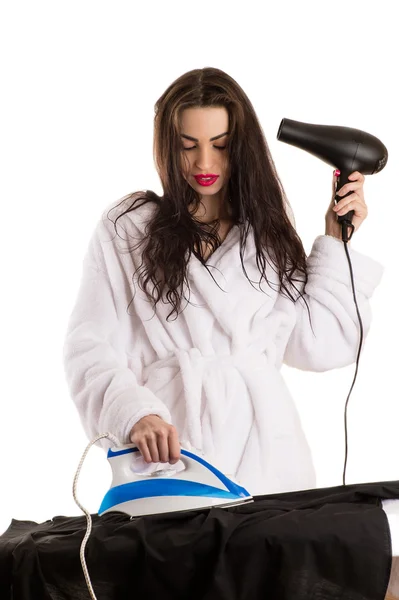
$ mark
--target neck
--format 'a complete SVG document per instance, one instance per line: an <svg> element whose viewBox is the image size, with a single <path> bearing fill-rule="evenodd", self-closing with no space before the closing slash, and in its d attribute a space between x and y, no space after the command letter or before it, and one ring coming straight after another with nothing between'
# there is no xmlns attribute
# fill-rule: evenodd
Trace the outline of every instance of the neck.
<svg viewBox="0 0 399 600"><path fill-rule="evenodd" d="M227 198L224 198L212 196L202 196L200 205L195 215L196 219L205 222L210 222L214 220L219 219L223 221L227 221L231 220L231 209Z"/></svg>

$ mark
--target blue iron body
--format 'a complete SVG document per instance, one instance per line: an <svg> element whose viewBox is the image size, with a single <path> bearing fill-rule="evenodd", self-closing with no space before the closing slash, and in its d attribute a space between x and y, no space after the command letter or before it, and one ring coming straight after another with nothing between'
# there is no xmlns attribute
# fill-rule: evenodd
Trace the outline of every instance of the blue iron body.
<svg viewBox="0 0 399 600"><path fill-rule="evenodd" d="M144 461L135 444L130 444L109 449L107 457L111 467L113 476L111 487L105 495L98 512L99 515L114 511L125 513L132 517L181 511L202 509L216 506L225 507L253 501L252 497L246 489L225 475L201 456L182 447L180 460L174 465L163 463L148 465Z"/></svg>

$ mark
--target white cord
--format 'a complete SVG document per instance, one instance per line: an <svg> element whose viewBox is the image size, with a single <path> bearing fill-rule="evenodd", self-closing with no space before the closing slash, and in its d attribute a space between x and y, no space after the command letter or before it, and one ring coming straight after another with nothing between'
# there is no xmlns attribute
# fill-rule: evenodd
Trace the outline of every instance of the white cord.
<svg viewBox="0 0 399 600"><path fill-rule="evenodd" d="M92 445L102 438L108 438L114 442L115 446L119 446L121 445L118 439L111 433L107 432L98 436L89 443L81 459L73 481L73 496L76 503L83 512L85 513L87 521L87 526L86 533L83 539L80 550L80 558L85 578L90 595L93 600L97 600L96 596L92 587L84 555L85 547L91 532L92 522L90 512L81 505L76 496L76 491L77 481L84 461L88 452Z"/></svg>

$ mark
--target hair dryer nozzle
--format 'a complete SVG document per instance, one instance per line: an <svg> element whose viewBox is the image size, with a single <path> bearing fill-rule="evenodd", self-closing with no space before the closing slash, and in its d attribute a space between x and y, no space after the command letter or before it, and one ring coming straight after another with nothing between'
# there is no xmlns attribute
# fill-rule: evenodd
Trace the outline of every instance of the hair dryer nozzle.
<svg viewBox="0 0 399 600"><path fill-rule="evenodd" d="M347 127L311 124L284 118L280 124L277 135L278 140L302 149L319 158L331 166L338 168L342 171L348 173L358 171L365 175L381 171L387 163L388 153L386 148L379 139L372 135L363 131Z"/></svg>

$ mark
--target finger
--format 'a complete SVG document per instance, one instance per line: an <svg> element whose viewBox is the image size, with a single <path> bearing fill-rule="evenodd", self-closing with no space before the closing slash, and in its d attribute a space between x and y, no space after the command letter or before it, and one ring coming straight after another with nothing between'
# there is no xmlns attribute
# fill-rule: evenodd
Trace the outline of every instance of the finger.
<svg viewBox="0 0 399 600"><path fill-rule="evenodd" d="M343 198L339 200L336 204L336 206L339 210L349 202L356 200L365 205L366 205L365 201L364 196L361 191L359 192L353 191L355 192L351 192Z"/></svg>
<svg viewBox="0 0 399 600"><path fill-rule="evenodd" d="M355 201L361 204L366 208L366 204L363 196L356 192L353 192L344 198L338 201L334 208L334 211L339 210L345 206L349 203Z"/></svg>
<svg viewBox="0 0 399 600"><path fill-rule="evenodd" d="M336 205L335 205L333 210L336 211L340 210L346 205L350 202L354 200L355 197L359 198L359 196L355 193L357 192L354 192L344 198L339 200Z"/></svg>
<svg viewBox="0 0 399 600"><path fill-rule="evenodd" d="M364 182L365 180L365 176L361 173L358 171L353 171L348 177L351 181L358 180L356 181Z"/></svg>
<svg viewBox="0 0 399 600"><path fill-rule="evenodd" d="M159 455L157 443L155 436L153 437L148 437L147 439L147 443L151 457L152 462L160 462L159 457Z"/></svg>
<svg viewBox="0 0 399 600"><path fill-rule="evenodd" d="M178 437L177 432L176 430L172 430L170 434L168 439L169 443L169 463L174 464L179 460L181 451L180 445Z"/></svg>
<svg viewBox="0 0 399 600"><path fill-rule="evenodd" d="M349 198L339 202L333 209L333 211L339 214L341 211L347 209L350 203L351 205L355 199L354 196L354 194L351 194L351 196Z"/></svg>
<svg viewBox="0 0 399 600"><path fill-rule="evenodd" d="M342 186L337 192L337 195L342 197L349 193L351 191L362 190L364 185L360 182L353 182L351 183L347 183Z"/></svg>
<svg viewBox="0 0 399 600"><path fill-rule="evenodd" d="M158 435L157 443L160 462L169 462L169 450L168 439L167 435L164 433Z"/></svg>
<svg viewBox="0 0 399 600"><path fill-rule="evenodd" d="M341 216L346 214L352 210L353 210L352 203L349 203L349 204L341 208L340 210L336 211L337 216Z"/></svg>
<svg viewBox="0 0 399 600"><path fill-rule="evenodd" d="M340 215L345 214L351 210L354 210L355 212L358 216L362 216L367 213L367 206L360 202L356 201L351 201L344 206L339 209L341 210L336 211L337 215L342 216Z"/></svg>
<svg viewBox="0 0 399 600"><path fill-rule="evenodd" d="M147 444L145 440L138 442L136 444L145 462L150 463L151 461L151 457Z"/></svg>

